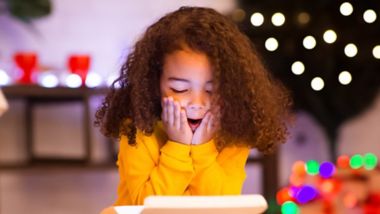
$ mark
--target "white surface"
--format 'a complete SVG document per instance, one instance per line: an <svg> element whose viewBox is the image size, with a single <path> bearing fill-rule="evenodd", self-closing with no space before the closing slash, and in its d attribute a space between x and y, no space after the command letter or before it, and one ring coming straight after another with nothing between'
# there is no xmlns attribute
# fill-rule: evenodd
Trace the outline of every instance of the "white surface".
<svg viewBox="0 0 380 214"><path fill-rule="evenodd" d="M140 214L142 211L144 207L142 206L115 206L114 208L117 213L120 214Z"/></svg>
<svg viewBox="0 0 380 214"><path fill-rule="evenodd" d="M177 213L186 214L195 213L200 214L204 213L211 214L222 214L226 213L243 214L252 214L263 213L267 208L267 203L263 196L259 195L236 195L234 196L149 196L144 201L144 207L138 206L116 206L115 209L118 214L136 214L140 213L145 214L179 214Z"/></svg>

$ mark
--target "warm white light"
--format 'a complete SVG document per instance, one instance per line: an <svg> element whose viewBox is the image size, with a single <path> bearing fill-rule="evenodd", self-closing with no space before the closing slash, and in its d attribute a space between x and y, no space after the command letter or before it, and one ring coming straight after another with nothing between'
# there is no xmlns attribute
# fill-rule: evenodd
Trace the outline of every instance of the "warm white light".
<svg viewBox="0 0 380 214"><path fill-rule="evenodd" d="M278 47L278 42L275 38L272 37L268 38L265 42L265 46L268 51L275 51Z"/></svg>
<svg viewBox="0 0 380 214"><path fill-rule="evenodd" d="M373 56L377 59L380 59L380 45L378 45L374 47L372 51Z"/></svg>
<svg viewBox="0 0 380 214"><path fill-rule="evenodd" d="M282 13L278 12L276 13L272 16L271 20L274 26L282 26L285 22L285 17Z"/></svg>
<svg viewBox="0 0 380 214"><path fill-rule="evenodd" d="M368 23L372 23L376 21L377 17L377 15L375 11L371 9L369 9L365 11L363 15L363 17L364 21Z"/></svg>
<svg viewBox="0 0 380 214"><path fill-rule="evenodd" d="M339 78L339 81L342 85L346 85L350 83L352 81L352 77L350 73L347 71L342 71L339 75L338 80Z"/></svg>
<svg viewBox="0 0 380 214"><path fill-rule="evenodd" d="M250 19L251 22L253 26L257 27L262 25L264 21L264 16L260 13L257 12L253 14L252 15Z"/></svg>
<svg viewBox="0 0 380 214"><path fill-rule="evenodd" d="M58 77L51 73L47 73L47 72L39 75L37 79L38 84L42 85L43 87L50 88L56 87L60 84L59 83Z"/></svg>
<svg viewBox="0 0 380 214"><path fill-rule="evenodd" d="M79 75L75 74L69 74L66 78L65 82L68 87L73 88L77 88L81 86L82 84L82 80Z"/></svg>
<svg viewBox="0 0 380 214"><path fill-rule="evenodd" d="M96 87L102 84L102 79L100 75L96 73L92 72L91 72L87 75L85 83L87 87L91 88Z"/></svg>
<svg viewBox="0 0 380 214"><path fill-rule="evenodd" d="M341 4L340 9L340 13L345 16L348 16L352 14L353 10L353 6L348 2L345 2Z"/></svg>
<svg viewBox="0 0 380 214"><path fill-rule="evenodd" d="M323 38L325 42L330 44L335 42L337 38L337 34L333 30L329 29L330 30L325 31L323 35Z"/></svg>
<svg viewBox="0 0 380 214"><path fill-rule="evenodd" d="M300 75L304 72L305 68L304 64L300 61L297 61L293 63L291 67L292 72L296 75Z"/></svg>
<svg viewBox="0 0 380 214"><path fill-rule="evenodd" d="M0 69L0 86L2 86L10 84L11 81L9 76L8 75L4 70Z"/></svg>
<svg viewBox="0 0 380 214"><path fill-rule="evenodd" d="M346 45L344 49L344 52L347 57L353 57L357 55L358 51L358 50L355 44L351 43L347 45Z"/></svg>
<svg viewBox="0 0 380 214"><path fill-rule="evenodd" d="M309 35L310 36L306 36L303 41L303 46L307 49L313 49L316 45L316 41L314 37Z"/></svg>
<svg viewBox="0 0 380 214"><path fill-rule="evenodd" d="M324 87L324 83L323 79L319 77L315 77L311 82L311 86L313 90L318 91L322 90Z"/></svg>

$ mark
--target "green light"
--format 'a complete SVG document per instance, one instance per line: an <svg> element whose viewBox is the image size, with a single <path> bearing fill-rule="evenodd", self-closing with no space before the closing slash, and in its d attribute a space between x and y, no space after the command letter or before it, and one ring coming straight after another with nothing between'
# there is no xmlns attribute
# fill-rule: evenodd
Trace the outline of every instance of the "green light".
<svg viewBox="0 0 380 214"><path fill-rule="evenodd" d="M299 213L299 209L298 205L291 201L288 201L284 203L283 204L281 207L281 213L284 214L297 214Z"/></svg>
<svg viewBox="0 0 380 214"><path fill-rule="evenodd" d="M377 163L377 161L378 161L376 156L375 155L371 153L367 153L366 155L365 153L364 160L364 165L365 169L370 170L374 169L376 167Z"/></svg>
<svg viewBox="0 0 380 214"><path fill-rule="evenodd" d="M350 164L351 168L356 169L357 169L363 166L363 157L361 155L357 154L353 156L352 156L350 160Z"/></svg>
<svg viewBox="0 0 380 214"><path fill-rule="evenodd" d="M319 164L318 162L314 160L309 160L311 161L306 162L306 170L309 175L317 175L319 172Z"/></svg>

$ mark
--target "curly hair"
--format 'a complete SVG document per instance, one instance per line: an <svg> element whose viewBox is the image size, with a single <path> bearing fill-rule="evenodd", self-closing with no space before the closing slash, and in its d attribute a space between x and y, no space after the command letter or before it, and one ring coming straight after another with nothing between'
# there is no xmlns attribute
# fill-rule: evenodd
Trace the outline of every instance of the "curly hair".
<svg viewBox="0 0 380 214"><path fill-rule="evenodd" d="M126 135L131 145L135 144L137 128L147 135L152 134L155 123L160 120L161 114L160 76L162 72L164 57L175 51L183 49L184 45L192 50L206 54L212 67L213 73L213 91L215 95L213 99L220 107L220 129L216 136L218 149L233 144L247 145L265 153L271 152L278 144L284 142L287 135L286 120L290 114L291 100L287 90L269 74L249 38L242 33L233 21L210 8L192 7L181 7L181 8L164 16L148 28L141 38L137 41L122 67L120 77L114 82L109 93L96 113L95 125L100 126L102 132L105 136L118 138L122 135Z"/></svg>

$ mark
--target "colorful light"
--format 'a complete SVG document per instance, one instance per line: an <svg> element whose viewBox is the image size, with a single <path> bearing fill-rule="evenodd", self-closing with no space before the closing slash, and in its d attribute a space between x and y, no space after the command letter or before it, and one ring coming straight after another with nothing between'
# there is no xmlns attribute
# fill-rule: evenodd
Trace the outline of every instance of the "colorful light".
<svg viewBox="0 0 380 214"><path fill-rule="evenodd" d="M321 177L326 178L330 178L335 172L335 167L333 163L329 162L325 162L321 164L319 170L319 174L320 172Z"/></svg>
<svg viewBox="0 0 380 214"><path fill-rule="evenodd" d="M298 187L302 185L303 183L304 185L305 180L305 176L301 176L296 174L292 174L289 179L291 184L294 186Z"/></svg>
<svg viewBox="0 0 380 214"><path fill-rule="evenodd" d="M319 164L318 162L314 160L309 160L311 161L307 161L306 164L306 170L307 174L312 175L317 175L319 171Z"/></svg>
<svg viewBox="0 0 380 214"><path fill-rule="evenodd" d="M284 214L298 214L299 212L299 208L297 204L291 201L288 201L284 203L281 207L281 213Z"/></svg>
<svg viewBox="0 0 380 214"><path fill-rule="evenodd" d="M340 184L337 180L333 179L324 179L320 184L319 188L321 192L321 194L328 195L330 195L336 193L340 190Z"/></svg>
<svg viewBox="0 0 380 214"><path fill-rule="evenodd" d="M297 192L296 197L297 202L301 204L304 204L314 199L317 195L317 190L313 187L308 185L304 185L306 186L301 187L299 191Z"/></svg>
<svg viewBox="0 0 380 214"><path fill-rule="evenodd" d="M340 168L347 168L351 165L349 164L350 162L350 157L346 155L341 155L343 156L339 156L337 160L337 166Z"/></svg>
<svg viewBox="0 0 380 214"><path fill-rule="evenodd" d="M377 165L377 161L378 161L376 156L375 155L371 153L367 153L366 155L365 153L363 160L364 158L364 168L368 170L370 170L374 169Z"/></svg>
<svg viewBox="0 0 380 214"><path fill-rule="evenodd" d="M352 193L347 193L343 198L343 203L345 207L349 208L353 208L357 205L358 201L357 197Z"/></svg>
<svg viewBox="0 0 380 214"><path fill-rule="evenodd" d="M292 201L293 199L293 197L291 195L291 191L289 187L285 187L283 188L277 192L276 197L277 202L280 206L281 205L287 201Z"/></svg>
<svg viewBox="0 0 380 214"><path fill-rule="evenodd" d="M305 162L303 161L297 161L293 164L292 169L292 173L300 176L304 176L306 173L306 169Z"/></svg>
<svg viewBox="0 0 380 214"><path fill-rule="evenodd" d="M356 169L357 169L363 166L363 157L361 155L357 154L355 155L353 155L350 160L350 164L351 168Z"/></svg>

